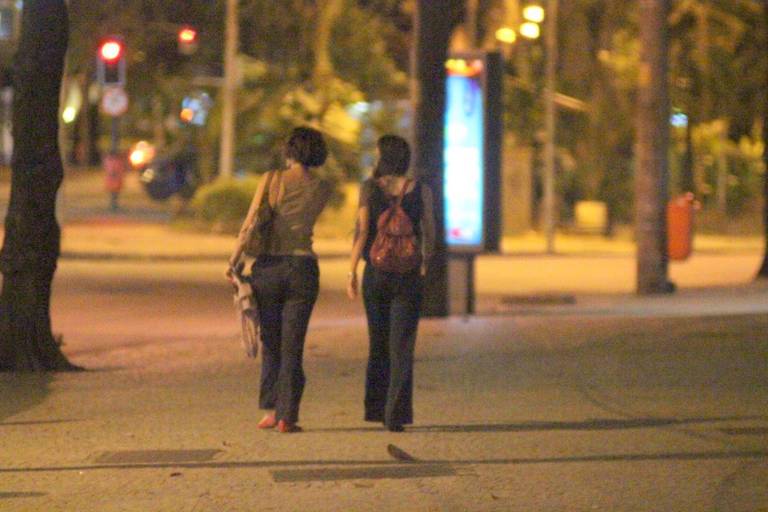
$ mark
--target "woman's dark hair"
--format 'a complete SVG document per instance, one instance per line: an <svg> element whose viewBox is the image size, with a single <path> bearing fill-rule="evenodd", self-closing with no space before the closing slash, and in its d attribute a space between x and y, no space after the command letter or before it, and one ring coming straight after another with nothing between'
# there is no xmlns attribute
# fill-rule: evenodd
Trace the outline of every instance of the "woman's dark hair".
<svg viewBox="0 0 768 512"><path fill-rule="evenodd" d="M401 137L394 135L384 135L378 140L377 144L379 152L379 160L373 172L373 177L376 178L389 175L402 176L408 171L410 165L411 151L408 142Z"/></svg>
<svg viewBox="0 0 768 512"><path fill-rule="evenodd" d="M318 130L307 127L297 127L291 133L285 147L285 157L293 160L307 167L317 167L324 164L328 156L328 152L326 144L322 135Z"/></svg>

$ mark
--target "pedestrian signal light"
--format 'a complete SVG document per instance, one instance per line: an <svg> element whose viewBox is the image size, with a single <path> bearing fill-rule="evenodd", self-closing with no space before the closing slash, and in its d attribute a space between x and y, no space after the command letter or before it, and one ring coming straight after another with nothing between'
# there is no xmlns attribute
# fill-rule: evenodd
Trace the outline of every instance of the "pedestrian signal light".
<svg viewBox="0 0 768 512"><path fill-rule="evenodd" d="M124 44L122 40L119 36L109 36L99 45L97 59L97 77L98 81L101 85L116 86L121 86L125 84L125 75L126 69Z"/></svg>

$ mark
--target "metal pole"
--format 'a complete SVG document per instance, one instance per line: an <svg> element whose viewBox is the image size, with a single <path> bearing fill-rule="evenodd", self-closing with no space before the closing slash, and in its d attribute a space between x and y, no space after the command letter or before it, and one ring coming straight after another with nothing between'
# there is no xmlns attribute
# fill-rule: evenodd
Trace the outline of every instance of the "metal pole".
<svg viewBox="0 0 768 512"><path fill-rule="evenodd" d="M478 25L478 8L479 0L467 0L466 5L466 17L465 26L469 48L474 50L478 45L477 31Z"/></svg>
<svg viewBox="0 0 768 512"><path fill-rule="evenodd" d="M231 177L233 173L233 168L235 141L236 96L238 84L237 80L236 57L237 57L239 36L238 31L239 27L238 20L238 0L227 0L226 7L226 24L224 62L224 80L221 92L222 98L222 121L220 149L219 173L221 177Z"/></svg>
<svg viewBox="0 0 768 512"><path fill-rule="evenodd" d="M546 82L544 98L545 102L545 129L546 135L544 151L544 184L543 199L544 227L546 239L546 252L552 255L555 251L555 242L556 210L555 193L557 109L555 101L558 57L557 21L558 15L558 0L548 0L548 6L546 32Z"/></svg>
<svg viewBox="0 0 768 512"><path fill-rule="evenodd" d="M118 154L120 147L120 118L117 116L113 116L111 122L111 147L110 152L114 155Z"/></svg>

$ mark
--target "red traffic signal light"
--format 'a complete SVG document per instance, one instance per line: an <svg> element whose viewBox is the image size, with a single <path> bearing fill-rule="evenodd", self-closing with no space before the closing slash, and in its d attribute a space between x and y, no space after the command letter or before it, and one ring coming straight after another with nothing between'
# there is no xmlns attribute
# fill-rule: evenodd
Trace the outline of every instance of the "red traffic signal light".
<svg viewBox="0 0 768 512"><path fill-rule="evenodd" d="M102 60L109 62L113 62L119 60L123 54L123 43L115 39L108 39L102 43L99 49L99 55Z"/></svg>
<svg viewBox="0 0 768 512"><path fill-rule="evenodd" d="M196 41L197 37L197 31L190 27L185 27L179 31L178 37L180 43L192 43Z"/></svg>
<svg viewBox="0 0 768 512"><path fill-rule="evenodd" d="M186 55L191 55L197 50L198 42L198 34L197 30L189 26L183 26L178 33L178 49L181 54Z"/></svg>
<svg viewBox="0 0 768 512"><path fill-rule="evenodd" d="M125 56L125 46L123 40L120 36L109 36L101 41L98 47L97 58L97 79L100 84L110 86L121 86L125 84L126 67Z"/></svg>

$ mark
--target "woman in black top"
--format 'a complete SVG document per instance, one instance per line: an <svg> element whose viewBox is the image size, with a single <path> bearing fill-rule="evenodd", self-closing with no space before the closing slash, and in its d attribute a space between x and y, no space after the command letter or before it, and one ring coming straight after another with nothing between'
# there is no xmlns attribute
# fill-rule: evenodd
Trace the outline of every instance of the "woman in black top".
<svg viewBox="0 0 768 512"><path fill-rule="evenodd" d="M379 159L372 178L362 184L358 213L356 235L351 254L347 291L350 298L355 299L358 293L357 267L362 257L366 262L363 278L363 296L369 329L369 356L366 375L365 421L381 422L392 432L404 431L403 425L413 422L413 361L424 275L434 247L435 231L431 190L426 185L405 176L410 164L410 149L406 141L400 137L388 135L378 140ZM413 224L422 252L422 265L406 273L383 272L371 264L370 251L377 234L377 222L380 215L402 194L401 206Z"/></svg>

